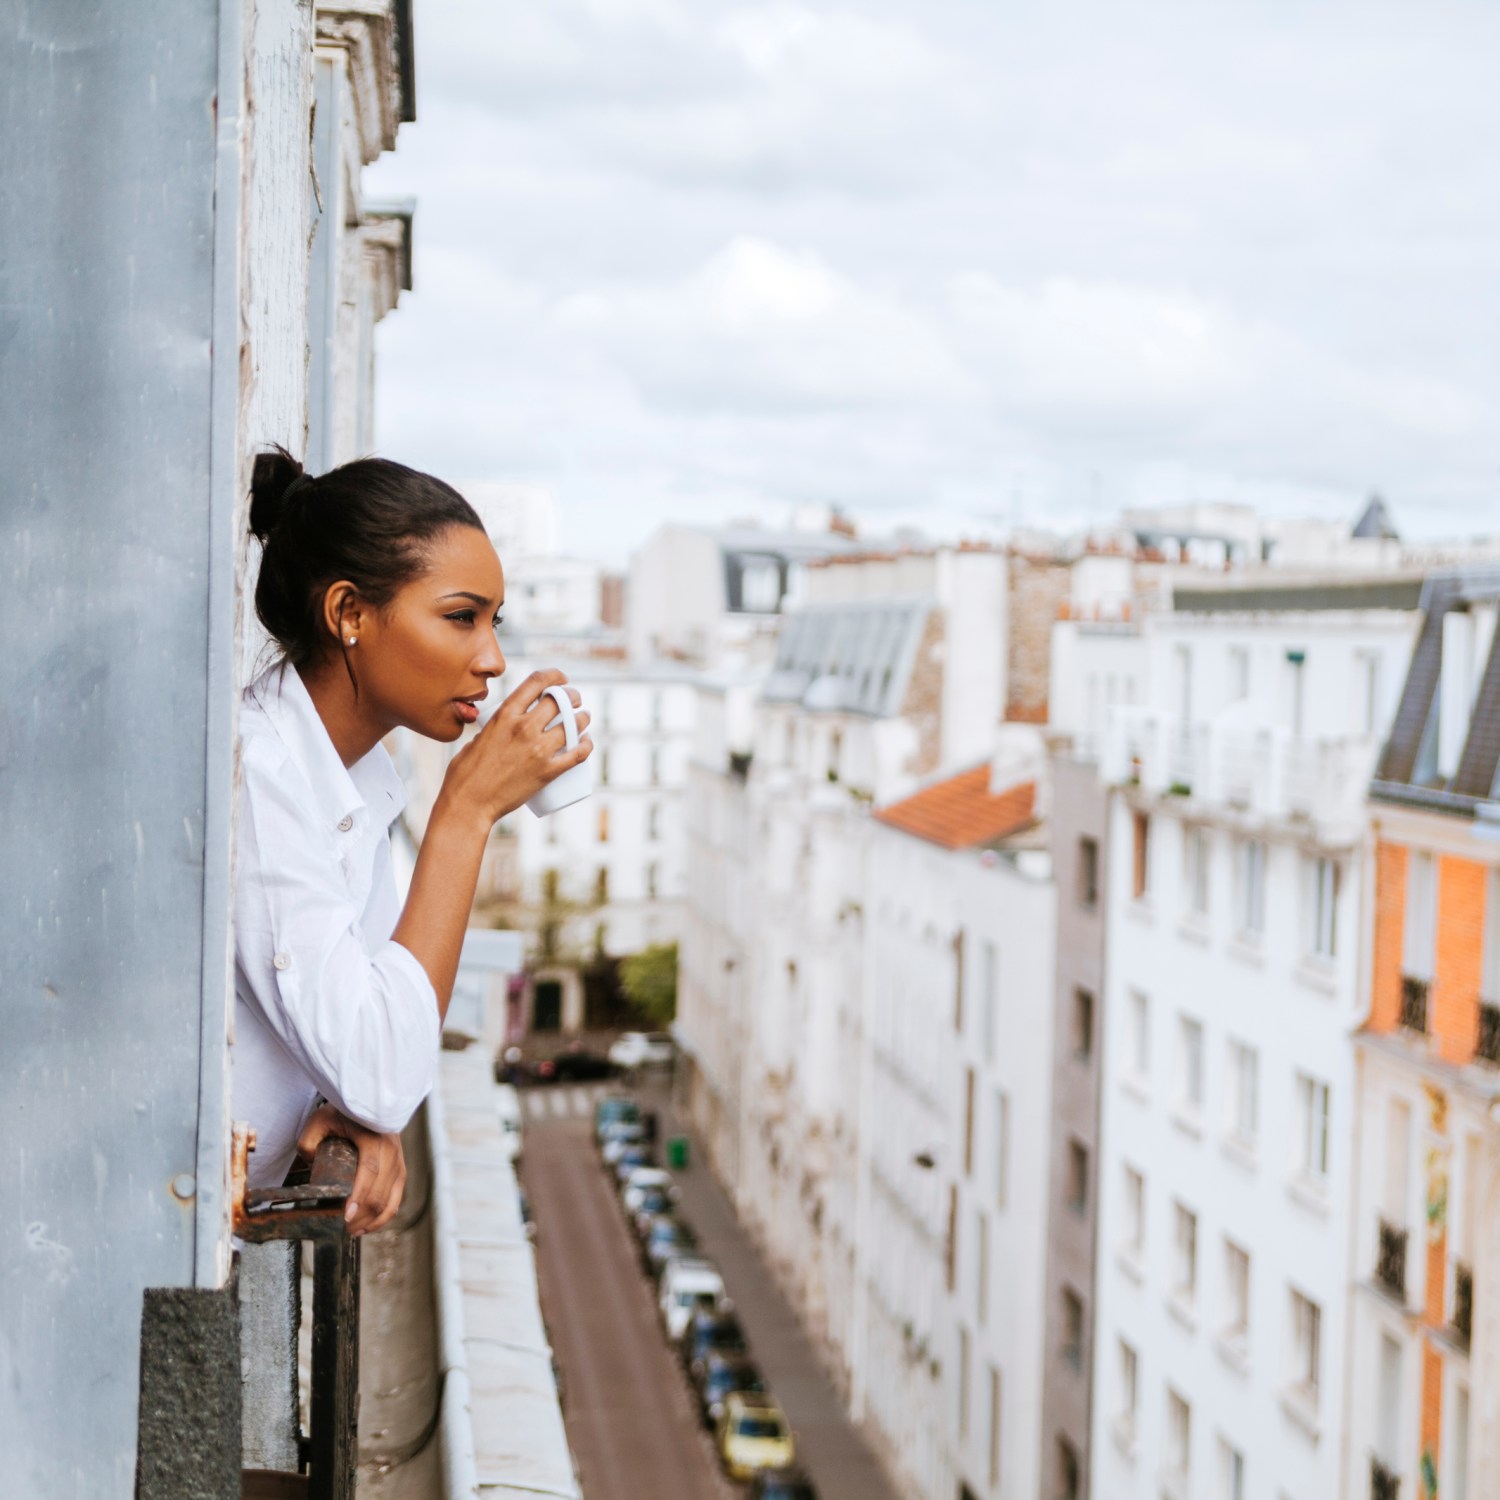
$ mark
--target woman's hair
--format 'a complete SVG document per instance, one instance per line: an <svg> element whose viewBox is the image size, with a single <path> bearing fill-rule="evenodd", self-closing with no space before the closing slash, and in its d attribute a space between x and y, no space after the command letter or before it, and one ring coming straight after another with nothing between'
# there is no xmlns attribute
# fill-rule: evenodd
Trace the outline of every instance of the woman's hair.
<svg viewBox="0 0 1500 1500"><path fill-rule="evenodd" d="M314 660L327 641L322 620L323 597L330 584L346 578L365 602L379 610L388 605L402 586L421 575L432 540L453 525L485 529L477 513L456 490L435 478L389 460L369 458L348 462L318 477L305 474L300 463L280 446L255 456L252 476L249 528L264 547L254 601L257 615L290 664L299 668ZM342 631L337 642L349 665Z"/></svg>

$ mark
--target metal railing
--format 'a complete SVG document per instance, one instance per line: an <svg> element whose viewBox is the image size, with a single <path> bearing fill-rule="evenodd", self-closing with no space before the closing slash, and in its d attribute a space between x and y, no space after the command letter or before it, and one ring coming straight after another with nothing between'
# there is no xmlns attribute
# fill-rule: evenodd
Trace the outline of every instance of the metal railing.
<svg viewBox="0 0 1500 1500"><path fill-rule="evenodd" d="M1379 1459L1371 1458L1370 1500L1399 1500L1400 1478Z"/></svg>
<svg viewBox="0 0 1500 1500"><path fill-rule="evenodd" d="M1430 980L1403 974L1401 981L1400 1010L1399 1021L1402 1027L1421 1033L1427 1032Z"/></svg>
<svg viewBox="0 0 1500 1500"><path fill-rule="evenodd" d="M1481 1001L1479 1009L1479 1032L1476 1052L1479 1059L1494 1063L1500 1063L1500 1005Z"/></svg>
<svg viewBox="0 0 1500 1500"><path fill-rule="evenodd" d="M310 1241L315 1245L309 1431L302 1440L302 1475L270 1470L245 1470L244 1497L294 1494L301 1479L308 1500L354 1500L357 1466L359 1279L359 1244L347 1231L343 1212L354 1183L358 1155L350 1141L330 1136L319 1146L306 1181L273 1188L247 1188L248 1158L255 1145L254 1131L237 1123L233 1135L233 1233L245 1242Z"/></svg>
<svg viewBox="0 0 1500 1500"><path fill-rule="evenodd" d="M1464 1263L1455 1261L1454 1266L1454 1280L1450 1327L1455 1338L1466 1348L1471 1344L1473 1317L1473 1274L1471 1268Z"/></svg>
<svg viewBox="0 0 1500 1500"><path fill-rule="evenodd" d="M1398 1227L1382 1217L1379 1221L1376 1272L1377 1283L1404 1303L1406 1294L1406 1266L1408 1231Z"/></svg>

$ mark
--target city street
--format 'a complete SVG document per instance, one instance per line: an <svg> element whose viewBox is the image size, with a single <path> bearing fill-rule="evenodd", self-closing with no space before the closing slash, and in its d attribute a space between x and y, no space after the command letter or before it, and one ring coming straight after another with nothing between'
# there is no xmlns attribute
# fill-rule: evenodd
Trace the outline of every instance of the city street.
<svg viewBox="0 0 1500 1500"><path fill-rule="evenodd" d="M683 1373L664 1342L634 1244L592 1147L592 1103L606 1088L599 1084L523 1092L524 1144L522 1175L537 1224L537 1254L543 1309L561 1372L565 1420L587 1500L705 1500L740 1494L719 1472ZM683 1215L694 1225L705 1252L719 1264L756 1358L796 1432L800 1462L811 1472L821 1500L898 1500L877 1461L847 1417L794 1317L695 1148L690 1167L678 1175ZM671 1130L664 1091L637 1089L643 1103L661 1112L664 1136Z"/></svg>

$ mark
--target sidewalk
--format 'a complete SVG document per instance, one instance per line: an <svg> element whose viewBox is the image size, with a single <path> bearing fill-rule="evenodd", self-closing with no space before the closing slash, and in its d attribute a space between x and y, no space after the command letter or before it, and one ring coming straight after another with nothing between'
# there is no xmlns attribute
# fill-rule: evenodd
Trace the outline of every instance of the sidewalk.
<svg viewBox="0 0 1500 1500"><path fill-rule="evenodd" d="M684 1126L664 1092L653 1088L640 1096L660 1113L663 1134L686 1134L691 1140L690 1167L673 1175L680 1191L683 1216L692 1224L706 1253L718 1263L752 1346L753 1354L795 1430L799 1457L815 1483L820 1500L903 1500L850 1418L792 1310L735 1214L728 1198L716 1180L692 1131Z"/></svg>

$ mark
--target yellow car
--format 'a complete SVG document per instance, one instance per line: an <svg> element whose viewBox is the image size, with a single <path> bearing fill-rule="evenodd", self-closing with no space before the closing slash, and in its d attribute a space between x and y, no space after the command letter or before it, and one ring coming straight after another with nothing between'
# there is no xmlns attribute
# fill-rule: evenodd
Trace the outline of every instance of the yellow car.
<svg viewBox="0 0 1500 1500"><path fill-rule="evenodd" d="M728 1394L718 1426L717 1443L720 1459L727 1473L735 1479L748 1480L758 1471L784 1468L794 1463L795 1451L791 1429L779 1405L767 1394L741 1391Z"/></svg>

